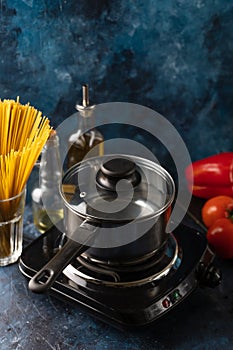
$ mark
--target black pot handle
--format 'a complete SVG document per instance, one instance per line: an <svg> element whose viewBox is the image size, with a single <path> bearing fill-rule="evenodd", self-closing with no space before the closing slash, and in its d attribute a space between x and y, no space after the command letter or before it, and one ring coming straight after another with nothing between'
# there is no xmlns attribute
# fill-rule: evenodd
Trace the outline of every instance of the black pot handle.
<svg viewBox="0 0 233 350"><path fill-rule="evenodd" d="M58 251L54 257L31 278L28 285L30 290L36 293L42 293L47 291L52 285L56 279L64 269L74 258L79 256L88 249L93 242L96 236L96 232L98 229L98 227L84 222L80 225L72 236L76 236L79 238L79 242L71 238L67 238L67 240L63 247Z"/></svg>

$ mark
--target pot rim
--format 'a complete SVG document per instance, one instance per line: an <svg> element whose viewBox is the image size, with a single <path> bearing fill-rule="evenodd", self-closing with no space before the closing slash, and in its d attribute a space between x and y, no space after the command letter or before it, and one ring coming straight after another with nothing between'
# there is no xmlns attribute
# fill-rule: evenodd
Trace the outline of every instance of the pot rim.
<svg viewBox="0 0 233 350"><path fill-rule="evenodd" d="M142 222L147 220L156 218L166 211L171 205L175 197L175 184L173 179L169 172L164 168L160 165L150 160L141 157L124 154L110 154L108 155L92 157L86 159L72 166L64 175L60 184L59 188L60 194L64 202L65 206L75 214L84 219L90 220L92 222L97 224L100 223L118 223L125 224L133 221ZM132 219L113 218L103 218L94 216L94 215L83 213L77 210L75 210L74 206L69 203L66 198L62 188L64 181L68 176L72 176L74 173L80 171L77 169L81 166L85 166L86 163L96 160L101 161L110 157L127 157L137 162L143 162L145 166L147 166L154 169L156 173L162 177L167 183L171 188L171 194L168 195L169 197L164 206L157 210L153 212L138 218L136 217Z"/></svg>

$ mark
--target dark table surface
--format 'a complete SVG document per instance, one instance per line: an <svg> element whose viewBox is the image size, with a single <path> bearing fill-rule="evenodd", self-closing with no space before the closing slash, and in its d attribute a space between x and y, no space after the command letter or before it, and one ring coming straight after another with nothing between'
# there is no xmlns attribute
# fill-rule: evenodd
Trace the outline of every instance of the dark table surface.
<svg viewBox="0 0 233 350"><path fill-rule="evenodd" d="M81 350L134 350L193 349L197 350L208 349L233 349L233 261L223 261L215 258L215 265L221 268L223 276L222 282L217 288L198 288L192 295L152 326L141 330L118 330L107 324L95 319L79 306L75 306L59 300L49 295L34 294L28 290L27 281L20 271L17 264L4 267L0 267L0 349L5 350L17 349L36 350L45 350L49 349L60 350L72 349ZM24 244L40 235L35 230L32 220L31 210L28 206L25 213Z"/></svg>

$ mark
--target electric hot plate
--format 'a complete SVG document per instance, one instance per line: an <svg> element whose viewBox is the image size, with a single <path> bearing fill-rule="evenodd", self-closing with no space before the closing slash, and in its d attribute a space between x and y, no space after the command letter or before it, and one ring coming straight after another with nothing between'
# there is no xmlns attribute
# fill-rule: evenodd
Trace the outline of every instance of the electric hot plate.
<svg viewBox="0 0 233 350"><path fill-rule="evenodd" d="M214 287L219 284L221 278L220 273L212 264L214 256L207 244L205 235L185 225L180 225L169 237L163 256L159 258L151 256L145 261L130 266L112 265L90 260L85 254L78 258L65 268L48 292L65 301L69 301L82 306L94 316L117 327L132 327L148 325L167 313L190 295L198 285ZM19 263L20 270L25 277L30 279L48 262L61 246L64 235L53 226L49 231L37 238L23 250Z"/></svg>

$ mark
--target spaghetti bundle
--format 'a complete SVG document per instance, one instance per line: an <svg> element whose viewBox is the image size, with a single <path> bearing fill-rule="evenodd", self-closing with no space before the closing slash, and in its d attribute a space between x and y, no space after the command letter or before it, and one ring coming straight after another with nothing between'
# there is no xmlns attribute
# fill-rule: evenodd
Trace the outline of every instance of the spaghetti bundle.
<svg viewBox="0 0 233 350"><path fill-rule="evenodd" d="M0 221L3 222L12 219L12 215L17 209L17 200L14 205L9 208L9 202L3 200L16 196L25 188L27 181L35 163L41 153L42 149L48 138L51 131L50 124L48 118L44 117L41 112L28 104L24 105L20 104L19 99L17 101L11 100L0 100ZM0 231L0 257L3 249L7 254L7 235Z"/></svg>

